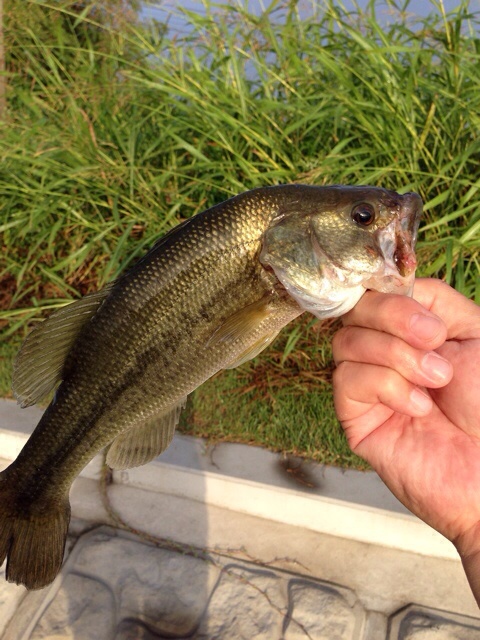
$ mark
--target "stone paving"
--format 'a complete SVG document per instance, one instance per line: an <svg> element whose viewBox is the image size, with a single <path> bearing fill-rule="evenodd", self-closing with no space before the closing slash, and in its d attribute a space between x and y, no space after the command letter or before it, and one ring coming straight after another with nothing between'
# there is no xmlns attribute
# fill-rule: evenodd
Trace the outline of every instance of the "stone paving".
<svg viewBox="0 0 480 640"><path fill-rule="evenodd" d="M24 590L4 582L0 596L0 616L9 616L16 609L2 640L107 640L218 639L301 640L480 640L480 619L417 606L413 603L388 616L364 609L354 591L345 587L229 557L212 554L203 557L155 547L139 538L104 525L81 535L70 554L61 575L50 588L25 594Z"/></svg>

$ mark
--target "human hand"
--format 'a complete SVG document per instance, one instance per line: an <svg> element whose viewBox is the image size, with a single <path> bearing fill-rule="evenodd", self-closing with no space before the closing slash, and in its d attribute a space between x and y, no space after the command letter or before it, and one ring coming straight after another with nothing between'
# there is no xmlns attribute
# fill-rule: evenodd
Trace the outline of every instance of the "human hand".
<svg viewBox="0 0 480 640"><path fill-rule="evenodd" d="M418 279L415 284L414 298L367 292L354 309L344 316L344 327L334 336L333 353L337 367L334 373L334 395L336 411L353 451L368 461L400 501L414 513L453 542L461 555L472 588L480 604L480 308L444 283L431 279Z"/></svg>

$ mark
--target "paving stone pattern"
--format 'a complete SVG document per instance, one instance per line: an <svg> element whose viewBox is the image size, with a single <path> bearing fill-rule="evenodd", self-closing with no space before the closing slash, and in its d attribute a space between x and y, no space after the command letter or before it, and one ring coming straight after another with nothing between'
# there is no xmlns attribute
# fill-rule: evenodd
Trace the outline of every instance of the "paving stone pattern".
<svg viewBox="0 0 480 640"><path fill-rule="evenodd" d="M49 589L30 593L18 604L18 590L0 592L0 615L10 615L13 605L17 609L2 640L135 640L190 639L301 640L463 640L480 640L480 620L417 607L413 604L387 618L364 609L353 591L344 587L241 561L215 556L208 560L154 547L138 539L105 526L82 536L70 554L60 579Z"/></svg>

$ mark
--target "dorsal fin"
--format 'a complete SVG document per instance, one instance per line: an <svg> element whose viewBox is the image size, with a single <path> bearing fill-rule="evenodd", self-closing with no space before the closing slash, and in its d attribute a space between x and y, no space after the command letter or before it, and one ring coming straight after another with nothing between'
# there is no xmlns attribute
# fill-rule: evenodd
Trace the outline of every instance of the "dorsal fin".
<svg viewBox="0 0 480 640"><path fill-rule="evenodd" d="M109 294L112 284L99 291L88 295L54 312L28 335L21 348L15 360L13 374L13 393L23 408L37 403L56 387L61 380L65 360L75 340L83 327L96 312L103 301Z"/></svg>
<svg viewBox="0 0 480 640"><path fill-rule="evenodd" d="M182 410L185 406L187 398L183 397L180 401L167 411L153 416L142 423L135 425L117 437L110 446L107 453L106 462L112 469L127 469L144 465L162 453L171 443Z"/></svg>

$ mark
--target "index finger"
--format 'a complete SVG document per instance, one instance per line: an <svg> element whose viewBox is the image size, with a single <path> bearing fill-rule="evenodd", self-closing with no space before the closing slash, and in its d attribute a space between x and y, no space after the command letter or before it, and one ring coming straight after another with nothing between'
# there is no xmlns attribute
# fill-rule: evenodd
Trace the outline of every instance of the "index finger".
<svg viewBox="0 0 480 640"><path fill-rule="evenodd" d="M343 324L360 326L386 332L400 338L415 348L426 350L434 350L443 344L447 336L447 326L440 317L426 308L417 300L404 296L367 291L354 308L342 318Z"/></svg>
<svg viewBox="0 0 480 640"><path fill-rule="evenodd" d="M474 338L480 338L480 307L457 291L442 281L435 279L422 278L415 281L413 296L424 308L441 317L447 326L448 338L464 340Z"/></svg>

